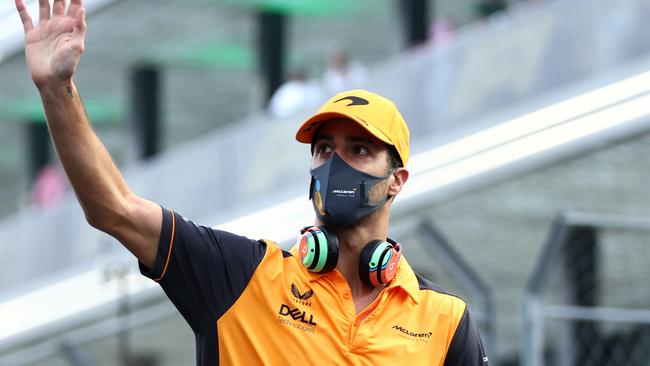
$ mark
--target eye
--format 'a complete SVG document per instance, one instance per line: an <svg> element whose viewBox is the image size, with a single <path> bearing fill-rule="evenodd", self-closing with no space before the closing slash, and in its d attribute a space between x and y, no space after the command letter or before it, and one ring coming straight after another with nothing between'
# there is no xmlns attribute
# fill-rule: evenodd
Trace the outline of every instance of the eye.
<svg viewBox="0 0 650 366"><path fill-rule="evenodd" d="M357 155L365 155L369 154L369 150L364 146L360 145L355 145L353 149L354 149L354 153Z"/></svg>
<svg viewBox="0 0 650 366"><path fill-rule="evenodd" d="M322 145L317 145L315 150L315 154L328 154L332 152L332 149L330 145L324 144L320 144Z"/></svg>

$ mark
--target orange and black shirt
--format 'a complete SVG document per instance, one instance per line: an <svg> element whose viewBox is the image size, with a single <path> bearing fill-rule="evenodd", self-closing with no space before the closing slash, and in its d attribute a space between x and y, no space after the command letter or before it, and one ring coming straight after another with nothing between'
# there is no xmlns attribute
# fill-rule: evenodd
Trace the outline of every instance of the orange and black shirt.
<svg viewBox="0 0 650 366"><path fill-rule="evenodd" d="M314 274L305 269L294 254L283 250L275 243L263 240L257 241L196 224L171 211L163 209L163 226L154 268L148 269L141 264L142 273L158 282L195 333L197 365L378 365L396 361L410 365L487 365L488 361L478 332L468 313L466 303L416 274L403 256L396 277L365 310L357 314L348 284L337 269L325 274Z"/></svg>

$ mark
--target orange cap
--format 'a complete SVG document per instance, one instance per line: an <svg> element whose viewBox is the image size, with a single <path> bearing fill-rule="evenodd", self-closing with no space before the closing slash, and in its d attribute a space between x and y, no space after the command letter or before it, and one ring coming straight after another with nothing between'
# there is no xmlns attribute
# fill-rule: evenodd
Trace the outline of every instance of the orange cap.
<svg viewBox="0 0 650 366"><path fill-rule="evenodd" d="M338 93L323 105L317 113L303 123L296 134L296 140L303 143L311 143L315 133L324 121L336 118L345 118L356 122L378 139L395 147L404 166L406 166L409 156L409 129L395 104L390 100L377 94L364 90L357 89Z"/></svg>

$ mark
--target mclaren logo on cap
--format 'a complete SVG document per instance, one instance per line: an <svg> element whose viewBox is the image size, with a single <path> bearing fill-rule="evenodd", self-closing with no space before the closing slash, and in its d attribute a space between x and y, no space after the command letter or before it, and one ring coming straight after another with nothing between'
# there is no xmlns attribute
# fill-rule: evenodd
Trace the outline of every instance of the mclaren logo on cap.
<svg viewBox="0 0 650 366"><path fill-rule="evenodd" d="M333 103L337 103L344 100L350 100L350 104L347 104L347 106L360 105L368 105L369 101L365 99L359 97L353 96L348 96L335 101Z"/></svg>

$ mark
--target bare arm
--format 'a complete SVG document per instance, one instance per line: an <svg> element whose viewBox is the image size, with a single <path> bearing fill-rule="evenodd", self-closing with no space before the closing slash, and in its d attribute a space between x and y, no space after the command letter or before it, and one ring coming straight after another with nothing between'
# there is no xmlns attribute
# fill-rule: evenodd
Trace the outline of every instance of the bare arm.
<svg viewBox="0 0 650 366"><path fill-rule="evenodd" d="M27 62L32 78L41 95L49 128L55 148L89 223L93 226L114 236L146 266L153 267L162 223L162 215L160 207L154 203L136 196L129 188L109 154L92 129L72 77L83 52L86 29L84 8L81 0L72 0L67 14L65 14L65 0L54 0L51 17L49 0L39 0L39 24L35 28L22 0L14 0L25 30L25 43Z"/></svg>

